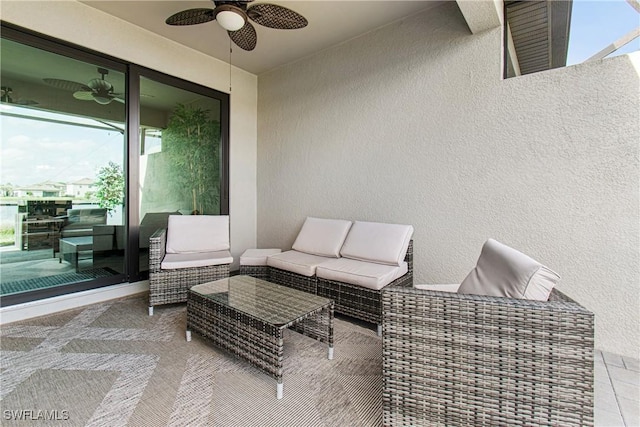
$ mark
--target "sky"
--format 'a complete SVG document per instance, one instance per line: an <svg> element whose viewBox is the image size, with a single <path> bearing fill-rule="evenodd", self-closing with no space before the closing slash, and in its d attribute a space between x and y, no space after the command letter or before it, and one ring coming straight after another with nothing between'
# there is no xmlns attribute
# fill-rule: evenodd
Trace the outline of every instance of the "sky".
<svg viewBox="0 0 640 427"><path fill-rule="evenodd" d="M573 0L573 6L571 20L567 65L574 65L582 62L636 28L640 27L640 14L625 0L607 0L603 1L583 0ZM640 49L640 37L622 48L611 56L632 52Z"/></svg>
<svg viewBox="0 0 640 427"><path fill-rule="evenodd" d="M24 186L49 181L71 182L84 178L95 178L97 171L111 161L123 165L124 145L122 133L111 130L100 130L8 117L3 115L0 119L1 134L0 149L0 184L10 183L16 186ZM567 64L572 65L582 62L640 25L640 14L628 4L627 0L573 0L572 19ZM640 50L640 40L636 39L615 54L620 54ZM13 108L15 112L22 109L13 106L9 107L2 104L3 112L8 108Z"/></svg>

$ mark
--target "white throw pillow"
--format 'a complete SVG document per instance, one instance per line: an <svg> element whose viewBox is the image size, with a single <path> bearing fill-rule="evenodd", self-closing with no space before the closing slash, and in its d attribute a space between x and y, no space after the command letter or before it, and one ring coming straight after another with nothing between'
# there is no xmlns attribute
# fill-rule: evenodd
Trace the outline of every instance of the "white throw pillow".
<svg viewBox="0 0 640 427"><path fill-rule="evenodd" d="M380 223L356 221L351 228L340 253L343 257L353 259L384 264L400 266L403 262L413 233L413 227L409 225Z"/></svg>
<svg viewBox="0 0 640 427"><path fill-rule="evenodd" d="M472 294L524 299L547 301L552 290L560 278L558 274L526 255L493 239L489 239L484 244L476 266L466 277L458 289L458 293L465 294Z"/></svg>
<svg viewBox="0 0 640 427"><path fill-rule="evenodd" d="M225 215L171 215L168 219L168 223L166 247L166 253L179 253L210 252L226 250L230 250L229 235L229 216Z"/></svg>
<svg viewBox="0 0 640 427"><path fill-rule="evenodd" d="M338 258L342 246L351 226L351 221L308 217L305 221L292 247L293 250L319 256Z"/></svg>

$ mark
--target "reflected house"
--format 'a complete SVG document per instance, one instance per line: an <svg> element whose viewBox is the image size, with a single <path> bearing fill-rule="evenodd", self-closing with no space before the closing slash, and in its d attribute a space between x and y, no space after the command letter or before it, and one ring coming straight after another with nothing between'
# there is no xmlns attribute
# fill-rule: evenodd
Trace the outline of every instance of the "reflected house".
<svg viewBox="0 0 640 427"><path fill-rule="evenodd" d="M66 184L66 195L70 195L74 197L80 198L84 198L88 192L96 192L95 181L87 177L82 179Z"/></svg>
<svg viewBox="0 0 640 427"><path fill-rule="evenodd" d="M36 197L59 197L65 195L66 188L66 184L58 182L47 181L40 183L27 186L14 188L13 193L14 197L25 197L29 196Z"/></svg>

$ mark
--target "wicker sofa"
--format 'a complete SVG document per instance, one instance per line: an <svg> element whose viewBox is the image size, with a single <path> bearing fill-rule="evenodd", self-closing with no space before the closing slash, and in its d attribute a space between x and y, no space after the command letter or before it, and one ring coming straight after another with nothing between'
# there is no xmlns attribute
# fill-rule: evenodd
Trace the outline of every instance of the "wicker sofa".
<svg viewBox="0 0 640 427"><path fill-rule="evenodd" d="M378 325L378 334L382 329L382 291L389 286L411 286L413 282L413 227L407 225L324 219L308 217L293 244L292 250L268 256L266 272L269 281L335 300L335 311ZM265 278L264 267L241 268L241 273Z"/></svg>
<svg viewBox="0 0 640 427"><path fill-rule="evenodd" d="M441 285L386 288L382 298L383 314L383 425L490 426L529 426L536 425L593 426L593 381L594 315L558 290L548 286L549 280L557 278L547 268L520 253L514 265L495 256L502 248L497 242L488 241L475 268L460 285ZM479 279L487 279L481 293L513 293L512 297L469 293L468 284L476 286ZM508 289L513 280L521 281L519 285ZM493 248L498 250L489 256L483 256Z"/></svg>

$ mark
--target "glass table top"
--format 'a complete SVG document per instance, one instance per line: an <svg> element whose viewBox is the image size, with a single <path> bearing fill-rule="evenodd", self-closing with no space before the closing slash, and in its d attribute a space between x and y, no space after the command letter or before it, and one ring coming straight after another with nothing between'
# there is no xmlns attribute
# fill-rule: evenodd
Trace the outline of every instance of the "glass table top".
<svg viewBox="0 0 640 427"><path fill-rule="evenodd" d="M228 278L193 286L190 290L216 302L257 318L267 323L278 326L287 324L312 311L320 309L330 304L331 300L320 296L275 284L249 276L233 276Z"/></svg>

